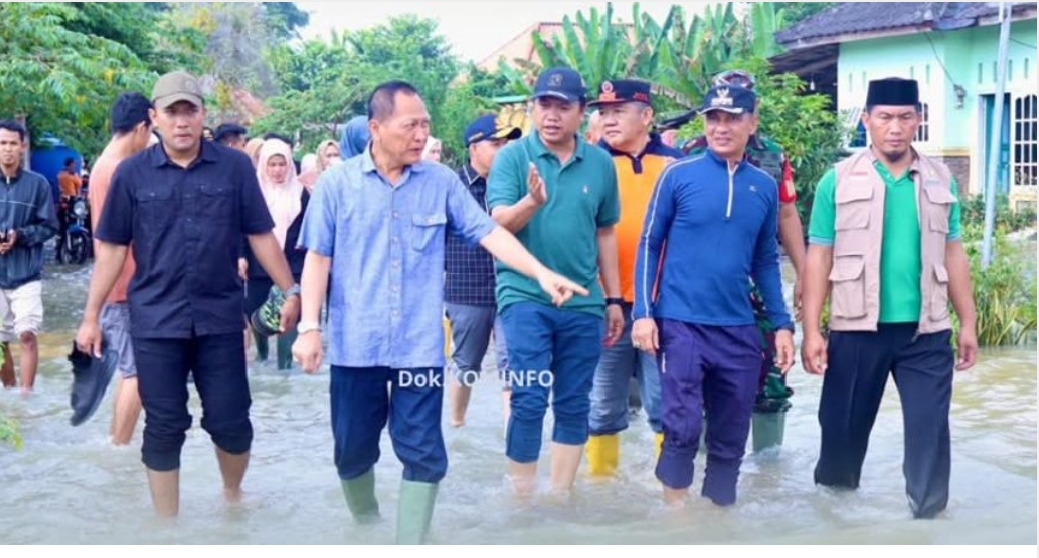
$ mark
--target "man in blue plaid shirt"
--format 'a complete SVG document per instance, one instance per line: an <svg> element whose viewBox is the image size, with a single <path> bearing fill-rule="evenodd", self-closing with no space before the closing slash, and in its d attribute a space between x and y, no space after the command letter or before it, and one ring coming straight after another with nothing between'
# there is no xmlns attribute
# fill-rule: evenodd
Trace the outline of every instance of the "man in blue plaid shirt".
<svg viewBox="0 0 1039 558"><path fill-rule="evenodd" d="M479 377L483 360L493 331L499 374L506 370L508 362L506 345L500 320L497 316L494 261L491 255L479 245L471 245L456 235L448 234L445 261L446 272L445 289L446 314L451 324L453 347L450 365L454 380L449 385L452 427L463 426L473 384ZM521 130L497 119L496 115L488 114L477 118L467 127L463 138L468 150L468 162L459 171L459 176L479 204L486 210L486 179L495 156L501 147L522 134ZM503 414L507 423L509 408L509 396L507 385L503 392Z"/></svg>

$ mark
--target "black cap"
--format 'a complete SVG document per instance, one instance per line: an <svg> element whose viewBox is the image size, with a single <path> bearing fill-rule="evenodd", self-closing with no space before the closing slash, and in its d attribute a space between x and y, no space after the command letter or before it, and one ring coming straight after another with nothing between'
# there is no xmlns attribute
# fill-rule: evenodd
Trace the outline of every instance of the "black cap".
<svg viewBox="0 0 1039 558"><path fill-rule="evenodd" d="M884 105L897 106L917 106L919 102L919 93L918 84L916 80L893 77L869 81L866 102L866 106Z"/></svg>
<svg viewBox="0 0 1039 558"><path fill-rule="evenodd" d="M579 73L568 67L553 67L542 72L536 82L532 98L551 97L573 102L583 102L586 98L587 93L585 85Z"/></svg>
<svg viewBox="0 0 1039 558"><path fill-rule="evenodd" d="M598 97L587 104L591 106L619 103L632 102L642 102L647 104L651 104L651 87L649 83L642 81L625 79L623 80L609 80L605 81L600 85Z"/></svg>
<svg viewBox="0 0 1039 558"><path fill-rule="evenodd" d="M235 122L224 122L217 127L214 133L214 141L220 142L226 135L247 135L248 131L246 128Z"/></svg>
<svg viewBox="0 0 1039 558"><path fill-rule="evenodd" d="M469 124L465 131L463 139L466 147L478 142L490 139L507 139L511 140L518 139L522 134L522 129L511 125L505 120L494 114L488 114L479 117Z"/></svg>
<svg viewBox="0 0 1039 558"><path fill-rule="evenodd" d="M732 114L749 114L754 112L756 96L754 92L746 88L735 86L715 86L708 91L699 112L704 113L716 110L720 110Z"/></svg>

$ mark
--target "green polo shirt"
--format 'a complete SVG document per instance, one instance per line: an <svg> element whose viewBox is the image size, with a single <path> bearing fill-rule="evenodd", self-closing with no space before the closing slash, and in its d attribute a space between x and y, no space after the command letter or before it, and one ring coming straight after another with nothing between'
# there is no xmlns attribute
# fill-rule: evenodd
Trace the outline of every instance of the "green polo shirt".
<svg viewBox="0 0 1039 558"><path fill-rule="evenodd" d="M878 321L883 323L918 322L921 305L920 283L921 261L920 230L914 184L908 172L896 179L881 162L877 161L873 163L885 183L885 200L880 268L880 304ZM809 229L809 243L828 246L834 243L836 207L835 201L836 171L831 168L820 181L815 193ZM948 241L960 239L960 205L957 200L950 209ZM958 188L954 178L950 185L953 196L958 199Z"/></svg>
<svg viewBox="0 0 1039 558"><path fill-rule="evenodd" d="M563 163L547 149L536 132L505 146L496 155L487 183L487 205L492 212L496 206L512 206L527 194L528 163L533 161L546 186L547 201L515 236L544 265L587 288L590 296L573 296L563 307L602 316L605 312L604 296L599 280L597 230L618 223L620 212L618 185L613 161L607 152L578 138L576 149L570 160ZM499 311L516 302L533 301L551 305L551 300L535 280L527 277L498 261L496 293Z"/></svg>

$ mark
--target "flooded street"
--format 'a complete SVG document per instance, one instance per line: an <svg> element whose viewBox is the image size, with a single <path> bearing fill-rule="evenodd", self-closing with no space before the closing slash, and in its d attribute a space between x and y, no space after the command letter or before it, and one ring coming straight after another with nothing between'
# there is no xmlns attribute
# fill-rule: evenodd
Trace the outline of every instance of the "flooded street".
<svg viewBox="0 0 1039 558"><path fill-rule="evenodd" d="M458 544L485 543L687 544L772 543L834 544L1037 543L1036 348L1017 349L986 350L973 370L956 375L952 408L952 485L948 510L935 521L913 521L908 509L901 470L902 428L897 392L890 383L873 433L859 491L841 494L814 486L812 476L820 438L816 412L822 381L796 367L789 378L795 391L782 449L746 457L736 506L721 510L698 497L704 456L698 456L692 504L682 512L663 508L654 474L652 434L642 414L622 436L620 479L595 482L581 472L573 498L562 502L546 494L528 509L513 504L504 481L505 462L497 382L487 375L476 387L465 428L453 429L443 420L451 466L441 488L433 522L432 542ZM180 518L170 525L153 519L140 453L141 421L129 448L113 448L107 439L112 411L112 386L97 414L82 427L69 426L71 374L66 358L82 312L90 268L48 268L44 285L45 321L36 394L23 399L16 390L0 390L0 413L18 420L25 443L22 450L0 445L0 508L6 511L0 544L196 543L219 544L306 544L393 543L396 518L396 496L401 470L385 432L376 476L383 520L372 527L353 526L336 477L329 419L327 367L316 375L276 371L273 364L250 364L255 435L251 465L244 482L245 498L239 506L224 505L212 444L197 423L202 415L193 389L191 406L194 422L182 454ZM538 473L542 486L547 485L547 451ZM546 420L546 448L552 421Z"/></svg>

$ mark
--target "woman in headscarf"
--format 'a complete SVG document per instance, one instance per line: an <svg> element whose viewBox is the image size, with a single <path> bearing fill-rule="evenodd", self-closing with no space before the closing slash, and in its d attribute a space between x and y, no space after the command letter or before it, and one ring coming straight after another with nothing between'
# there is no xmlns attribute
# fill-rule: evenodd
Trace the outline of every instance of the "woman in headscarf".
<svg viewBox="0 0 1039 558"><path fill-rule="evenodd" d="M437 162L441 162L442 148L442 141L432 136L429 136L426 144L422 152L421 159Z"/></svg>
<svg viewBox="0 0 1039 558"><path fill-rule="evenodd" d="M291 147L283 141L272 139L263 142L258 154L257 177L270 214L275 223L274 234L283 250L296 283L300 281L306 251L296 247L303 219L309 200L310 194L297 177ZM259 263L245 241L243 252L245 262L240 261L240 267L244 264L247 283L245 307L246 317L251 316L268 298L273 282ZM297 332L293 330L278 336L278 369L290 369L292 364L291 347ZM261 337L253 331L260 360L266 360L268 353L267 337Z"/></svg>
<svg viewBox="0 0 1039 558"><path fill-rule="evenodd" d="M366 116L356 116L349 120L344 127L339 144L341 158L345 160L358 155L364 152L370 140L370 133L368 129L368 120Z"/></svg>
<svg viewBox="0 0 1039 558"><path fill-rule="evenodd" d="M262 137L257 137L249 140L246 145L245 149L246 153L250 158L256 167L258 164L259 152L265 141Z"/></svg>
<svg viewBox="0 0 1039 558"><path fill-rule="evenodd" d="M300 175L299 180L308 190L312 190L318 178L324 171L341 162L339 144L333 140L325 140L319 144L316 154L316 158L315 165Z"/></svg>

